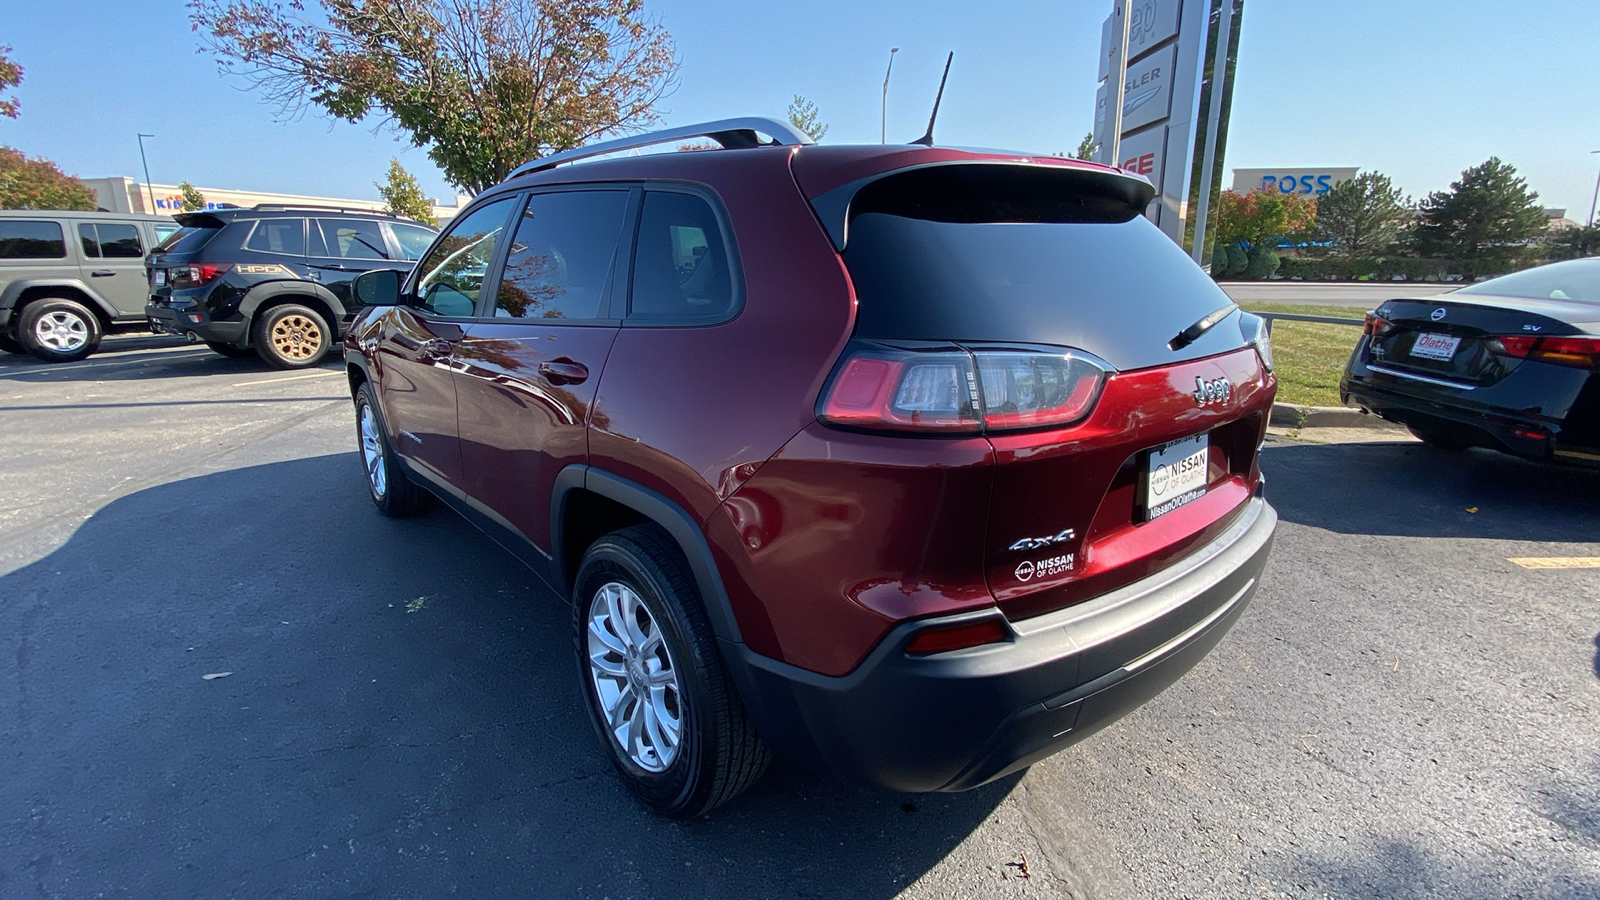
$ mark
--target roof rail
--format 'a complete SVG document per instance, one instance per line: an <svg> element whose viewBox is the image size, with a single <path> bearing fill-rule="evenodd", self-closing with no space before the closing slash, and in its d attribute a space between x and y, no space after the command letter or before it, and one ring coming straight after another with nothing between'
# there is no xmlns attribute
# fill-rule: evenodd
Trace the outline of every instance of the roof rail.
<svg viewBox="0 0 1600 900"><path fill-rule="evenodd" d="M596 156L700 137L710 138L727 149L763 146L758 135L765 134L773 139L771 145L794 146L813 144L813 139L787 122L763 117L739 117L672 128L600 142L533 160L519 167L511 173L511 177L537 172Z"/></svg>
<svg viewBox="0 0 1600 900"><path fill-rule="evenodd" d="M355 213L400 218L391 213L366 208L293 203L259 203L250 208L257 211L287 211L300 210L331 211L345 213Z"/></svg>

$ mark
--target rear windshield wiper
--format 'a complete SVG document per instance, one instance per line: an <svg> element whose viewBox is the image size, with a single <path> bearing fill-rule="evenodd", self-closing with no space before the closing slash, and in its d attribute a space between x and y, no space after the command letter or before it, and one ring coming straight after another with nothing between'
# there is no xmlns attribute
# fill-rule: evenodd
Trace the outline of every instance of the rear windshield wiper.
<svg viewBox="0 0 1600 900"><path fill-rule="evenodd" d="M1215 310L1183 330L1168 343L1169 349L1174 351L1179 350L1191 344L1214 326L1231 314L1238 307L1234 304L1229 305Z"/></svg>

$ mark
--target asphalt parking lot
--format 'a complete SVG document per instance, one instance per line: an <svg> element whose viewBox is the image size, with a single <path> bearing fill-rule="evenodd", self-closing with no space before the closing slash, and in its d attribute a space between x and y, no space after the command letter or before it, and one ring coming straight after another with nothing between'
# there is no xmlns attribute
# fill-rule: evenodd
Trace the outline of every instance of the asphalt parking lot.
<svg viewBox="0 0 1600 900"><path fill-rule="evenodd" d="M448 510L396 522L375 515L364 494L345 382L336 368L285 374L164 339L115 338L86 362L57 366L0 356L0 811L0 897L1255 897L1600 897L1600 569L1522 569L1509 558L1600 557L1600 473L1538 467L1480 451L1448 456L1413 442L1325 445L1272 441L1262 462L1283 524L1260 593L1233 633L1190 676L1124 721L1023 774L966 794L908 796L843 788L782 761L741 801L694 823L668 823L640 810L611 776L581 709L564 610L515 560Z"/></svg>

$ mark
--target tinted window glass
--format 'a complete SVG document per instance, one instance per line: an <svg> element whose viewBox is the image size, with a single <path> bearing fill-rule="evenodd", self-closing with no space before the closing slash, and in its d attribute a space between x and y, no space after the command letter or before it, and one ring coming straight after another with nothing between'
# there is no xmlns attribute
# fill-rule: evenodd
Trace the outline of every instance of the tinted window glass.
<svg viewBox="0 0 1600 900"><path fill-rule="evenodd" d="M101 256L99 242L95 230L95 226L91 223L79 223L78 230L83 254L88 257L97 258Z"/></svg>
<svg viewBox="0 0 1600 900"><path fill-rule="evenodd" d="M192 253L201 249L221 228L197 227L184 226L170 232L156 249L165 253L182 254ZM158 226L158 234L163 226Z"/></svg>
<svg viewBox="0 0 1600 900"><path fill-rule="evenodd" d="M340 219L318 219L313 221L319 228L326 256L347 259L388 259L389 255L378 223L370 220Z"/></svg>
<svg viewBox="0 0 1600 900"><path fill-rule="evenodd" d="M508 197L490 203L455 221L427 258L418 265L417 306L443 316L473 316L479 292L515 199Z"/></svg>
<svg viewBox="0 0 1600 900"><path fill-rule="evenodd" d="M715 215L707 201L687 193L647 191L640 221L631 290L630 317L660 321L704 321L723 317L732 309L733 291L729 262Z"/></svg>
<svg viewBox="0 0 1600 900"><path fill-rule="evenodd" d="M155 233L158 241L158 245L165 242L168 238L181 229L176 225L161 225L159 224L154 226Z"/></svg>
<svg viewBox="0 0 1600 900"><path fill-rule="evenodd" d="M858 193L843 255L859 298L856 335L863 338L1024 342L1080 348L1122 369L1140 368L1232 348L1239 343L1237 329L1213 328L1179 355L1167 345L1177 334L1209 314L1233 303L1174 242L1128 203L1080 175L1000 166L931 168L888 178Z"/></svg>
<svg viewBox="0 0 1600 900"><path fill-rule="evenodd" d="M1600 302L1600 260L1578 259L1539 267L1506 275L1460 289L1457 293L1498 295L1534 299L1567 300Z"/></svg>
<svg viewBox="0 0 1600 900"><path fill-rule="evenodd" d="M496 317L560 319L592 319L598 317L626 209L628 194L622 191L581 191L531 195L520 217L497 293Z"/></svg>
<svg viewBox="0 0 1600 900"><path fill-rule="evenodd" d="M305 256L304 220L295 218L287 219L267 219L259 220L245 246L247 250Z"/></svg>
<svg viewBox="0 0 1600 900"><path fill-rule="evenodd" d="M391 223L391 228L400 247L404 259L414 261L421 258L431 244L435 236L435 232L421 227Z"/></svg>
<svg viewBox="0 0 1600 900"><path fill-rule="evenodd" d="M107 223L97 223L95 227L99 237L101 255L110 258L141 258L144 254L137 228L133 224Z"/></svg>
<svg viewBox="0 0 1600 900"><path fill-rule="evenodd" d="M66 245L63 231L57 223L46 221L0 221L0 259L59 259L66 257Z"/></svg>

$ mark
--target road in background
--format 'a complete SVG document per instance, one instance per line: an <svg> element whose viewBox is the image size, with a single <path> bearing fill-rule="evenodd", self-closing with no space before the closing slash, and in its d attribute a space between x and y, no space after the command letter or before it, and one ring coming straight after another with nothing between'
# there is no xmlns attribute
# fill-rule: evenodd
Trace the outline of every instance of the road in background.
<svg viewBox="0 0 1600 900"><path fill-rule="evenodd" d="M1446 456L1416 443L1325 446L1269 441L1262 464L1283 524L1259 594L1231 635L1186 678L1133 715L1022 775L965 794L911 796L845 788L782 761L738 802L692 823L667 822L643 811L612 776L581 705L567 607L494 543L443 508L402 522L378 517L365 494L345 380L335 367L289 374L150 339L112 339L103 354L63 367L0 355L0 597L0 759L0 896L255 896L896 897L1593 897L1600 894L1600 756L1594 740L1600 685L1594 626L1600 569L1519 569L1507 557L1600 556L1600 473L1538 467L1482 451Z"/></svg>
<svg viewBox="0 0 1600 900"><path fill-rule="evenodd" d="M1281 303L1299 305L1349 306L1369 310L1388 299L1417 296L1430 296L1451 289L1457 285L1421 283L1311 283L1282 280L1255 282L1222 282L1218 285L1237 303Z"/></svg>

